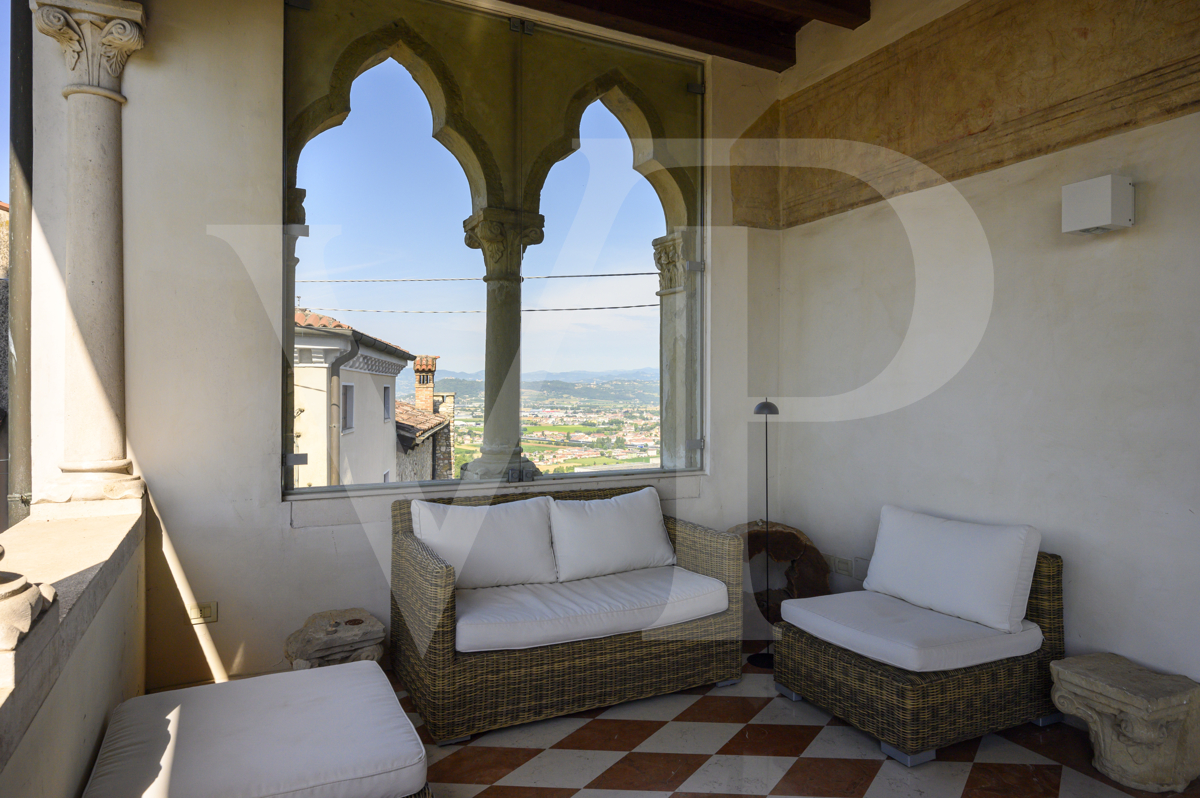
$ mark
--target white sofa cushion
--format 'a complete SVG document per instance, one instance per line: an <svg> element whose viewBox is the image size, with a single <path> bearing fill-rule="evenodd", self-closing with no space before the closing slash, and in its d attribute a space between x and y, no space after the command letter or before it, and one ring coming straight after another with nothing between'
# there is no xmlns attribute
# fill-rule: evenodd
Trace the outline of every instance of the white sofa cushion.
<svg viewBox="0 0 1200 798"><path fill-rule="evenodd" d="M380 798L413 795L426 785L425 749L381 668L375 662L359 662L308 670L287 672L136 697L115 708L84 798L261 798Z"/></svg>
<svg viewBox="0 0 1200 798"><path fill-rule="evenodd" d="M480 507L451 505L415 500L411 504L414 534L425 543L442 559L455 569L456 587L468 589L518 584L552 582L558 579L550 533L550 509L552 502L547 496Z"/></svg>
<svg viewBox="0 0 1200 798"><path fill-rule="evenodd" d="M596 576L676 564L676 558L663 519L658 494L654 488L649 487L642 490L606 499L586 501L554 501L550 511L554 550L559 579L564 582Z"/></svg>
<svg viewBox="0 0 1200 798"><path fill-rule="evenodd" d="M924 672L951 670L1032 653L1042 647L1043 637L1038 625L1024 620L1022 630L1013 634L913 605L888 595L867 591L783 601L780 614L784 620L820 639L878 661L910 671Z"/></svg>
<svg viewBox="0 0 1200 798"><path fill-rule="evenodd" d="M724 582L676 567L665 566L552 584L534 584L456 591L456 648L463 652L526 648L597 638L667 626L723 612L728 608L728 592Z"/></svg>
<svg viewBox="0 0 1200 798"><path fill-rule="evenodd" d="M883 507L875 549L863 587L869 591L887 594L913 604L1011 633L1021 633L1041 539L1040 531L1028 526L995 526L942 519L888 505Z"/></svg>

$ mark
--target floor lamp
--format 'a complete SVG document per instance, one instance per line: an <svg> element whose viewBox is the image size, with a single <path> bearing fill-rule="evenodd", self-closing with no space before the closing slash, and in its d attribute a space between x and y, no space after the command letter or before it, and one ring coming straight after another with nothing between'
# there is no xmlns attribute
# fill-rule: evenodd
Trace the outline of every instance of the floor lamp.
<svg viewBox="0 0 1200 798"><path fill-rule="evenodd" d="M769 521L769 465L768 448L769 444L768 427L769 416L778 415L779 411L776 405L765 398L754 407L753 414L764 416L764 489L765 499L764 540L765 570L766 618L770 624L770 557L769 548L770 544ZM774 669L774 655L769 644L766 651L750 655L747 662L757 668Z"/></svg>

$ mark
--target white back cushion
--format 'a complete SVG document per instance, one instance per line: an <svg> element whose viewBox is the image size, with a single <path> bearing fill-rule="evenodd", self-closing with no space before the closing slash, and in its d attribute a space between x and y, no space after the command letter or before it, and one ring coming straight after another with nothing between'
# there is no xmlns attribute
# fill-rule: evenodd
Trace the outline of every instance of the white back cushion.
<svg viewBox="0 0 1200 798"><path fill-rule="evenodd" d="M1028 526L995 526L947 520L888 505L882 508L878 537L864 585L864 589L893 596L911 604L979 623L1012 634L1021 631L1041 539L1040 532Z"/></svg>
<svg viewBox="0 0 1200 798"><path fill-rule="evenodd" d="M481 507L458 506L415 500L410 503L414 533L455 570L457 588L466 589L519 584L554 582L557 578L550 532L550 507L552 503L548 496Z"/></svg>
<svg viewBox="0 0 1200 798"><path fill-rule="evenodd" d="M568 581L646 568L675 565L676 559L663 519L658 495L654 487L607 499L587 501L553 501L550 512L554 551L560 581Z"/></svg>

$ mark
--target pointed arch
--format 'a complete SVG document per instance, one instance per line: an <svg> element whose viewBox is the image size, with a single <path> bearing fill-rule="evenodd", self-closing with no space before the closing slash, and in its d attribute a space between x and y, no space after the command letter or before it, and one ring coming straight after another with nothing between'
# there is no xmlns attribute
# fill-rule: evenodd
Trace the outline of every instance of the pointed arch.
<svg viewBox="0 0 1200 798"><path fill-rule="evenodd" d="M397 20L352 42L340 55L331 73L328 93L311 103L289 123L286 134L288 203L286 211L288 223L303 223L303 191L296 188L299 158L306 144L322 132L342 124L351 112L350 97L352 84L359 75L391 57L408 71L429 102L433 121L432 136L454 156L466 174L470 188L473 213L489 205L489 198L502 198L504 194L502 175L495 157L482 136L466 118L461 89L443 58L405 20Z"/></svg>
<svg viewBox="0 0 1200 798"><path fill-rule="evenodd" d="M532 213L539 212L541 191L552 167L578 150L582 115L592 103L599 100L621 123L633 145L633 168L649 182L655 191L663 208L668 232L699 223L694 182L685 169L679 166L667 150L665 143L665 128L649 97L618 68L614 68L581 87L568 102L562 135L550 143L535 159L526 178L522 202L524 211Z"/></svg>

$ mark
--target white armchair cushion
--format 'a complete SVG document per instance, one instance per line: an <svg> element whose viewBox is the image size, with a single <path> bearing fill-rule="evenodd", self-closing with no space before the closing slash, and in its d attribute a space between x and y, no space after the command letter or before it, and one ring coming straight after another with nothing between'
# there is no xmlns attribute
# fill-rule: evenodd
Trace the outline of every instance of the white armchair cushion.
<svg viewBox="0 0 1200 798"><path fill-rule="evenodd" d="M864 585L865 590L893 596L909 603L1011 633L1021 633L1041 539L1040 531L1028 526L995 526L942 519L888 505L882 508L877 540Z"/></svg>
<svg viewBox="0 0 1200 798"><path fill-rule="evenodd" d="M555 582L557 575L550 531L550 507L552 503L548 496L480 507L450 505L416 500L410 502L414 534L455 570L456 588L469 589L507 585Z"/></svg>
<svg viewBox="0 0 1200 798"><path fill-rule="evenodd" d="M892 596L868 591L855 591L825 596L784 601L781 606L781 618L816 637L869 658L909 671L922 672L941 671L972 666L1028 654L1038 650L1044 641L1038 625L1026 620L1017 634L1009 634L980 624L912 605Z"/></svg>
<svg viewBox="0 0 1200 798"><path fill-rule="evenodd" d="M607 499L587 501L554 501L550 510L551 528L559 581L568 581L634 570L675 565L676 559L663 519L659 498L655 489L649 488Z"/></svg>

